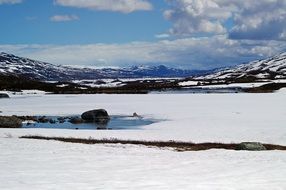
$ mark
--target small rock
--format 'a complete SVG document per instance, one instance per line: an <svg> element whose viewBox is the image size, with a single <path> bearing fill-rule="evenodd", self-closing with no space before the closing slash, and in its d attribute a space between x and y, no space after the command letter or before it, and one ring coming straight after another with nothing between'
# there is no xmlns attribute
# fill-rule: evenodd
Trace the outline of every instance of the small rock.
<svg viewBox="0 0 286 190"><path fill-rule="evenodd" d="M257 151L260 151L267 150L263 144L258 142L243 142L239 144L236 149L239 150Z"/></svg>
<svg viewBox="0 0 286 190"><path fill-rule="evenodd" d="M69 119L69 122L73 124L79 124L84 123L84 120L78 117L73 117Z"/></svg>
<svg viewBox="0 0 286 190"><path fill-rule="evenodd" d="M0 93L0 98L9 98L9 95L5 93Z"/></svg>
<svg viewBox="0 0 286 190"><path fill-rule="evenodd" d="M135 111L132 116L135 117L139 117L139 116Z"/></svg>
<svg viewBox="0 0 286 190"><path fill-rule="evenodd" d="M144 118L143 117L135 112L134 112L132 116L132 117L140 119Z"/></svg>
<svg viewBox="0 0 286 190"><path fill-rule="evenodd" d="M62 117L58 117L57 119L59 123L64 123L66 119L67 118Z"/></svg>
<svg viewBox="0 0 286 190"><path fill-rule="evenodd" d="M48 123L49 121L49 119L44 116L43 116L39 118L38 121L40 123Z"/></svg>
<svg viewBox="0 0 286 190"><path fill-rule="evenodd" d="M50 124L55 124L57 122L55 120L51 119L49 121Z"/></svg>
<svg viewBox="0 0 286 190"><path fill-rule="evenodd" d="M18 118L15 116L0 116L0 128L18 128L22 127L22 120Z"/></svg>
<svg viewBox="0 0 286 190"><path fill-rule="evenodd" d="M108 124L98 124L97 129L98 130L108 130L107 125Z"/></svg>
<svg viewBox="0 0 286 190"><path fill-rule="evenodd" d="M32 123L28 122L25 124L28 126L32 125Z"/></svg>
<svg viewBox="0 0 286 190"><path fill-rule="evenodd" d="M18 116L16 117L24 121L37 121L37 117L33 116Z"/></svg>

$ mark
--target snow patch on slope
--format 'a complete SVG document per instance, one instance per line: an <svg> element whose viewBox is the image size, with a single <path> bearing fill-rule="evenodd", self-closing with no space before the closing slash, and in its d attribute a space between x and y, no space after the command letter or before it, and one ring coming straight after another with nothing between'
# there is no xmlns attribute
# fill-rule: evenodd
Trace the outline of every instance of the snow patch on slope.
<svg viewBox="0 0 286 190"><path fill-rule="evenodd" d="M259 79L273 79L286 78L286 52L264 60L259 60L251 62L247 64L242 64L235 67L231 68L224 69L209 75L199 77L196 79L205 79L203 80L212 79L230 79L241 78L249 76L251 76L255 77Z"/></svg>

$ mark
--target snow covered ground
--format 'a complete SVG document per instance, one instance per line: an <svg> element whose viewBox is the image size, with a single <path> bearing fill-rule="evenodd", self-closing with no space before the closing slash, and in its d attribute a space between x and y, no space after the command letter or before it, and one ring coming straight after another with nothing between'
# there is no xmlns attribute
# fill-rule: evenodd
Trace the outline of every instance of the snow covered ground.
<svg viewBox="0 0 286 190"><path fill-rule="evenodd" d="M257 82L253 83L237 83L225 84L213 85L199 86L202 88L211 88L209 89L214 88L250 88L259 87L266 84L270 83L272 82Z"/></svg>
<svg viewBox="0 0 286 190"><path fill-rule="evenodd" d="M36 190L40 189L61 190L65 190L124 189L204 189L285 189L286 185L285 177L286 167L286 154L280 151L266 152L241 152L218 150L213 150L197 152L176 152L169 150L163 150L136 146L106 145L87 145L64 143L49 141L41 141L10 138L4 139L1 138L0 143L1 152L0 153L0 190Z"/></svg>
<svg viewBox="0 0 286 190"><path fill-rule="evenodd" d="M286 79L277 79L275 80L265 80L260 82L244 83L237 83L223 84L219 84L201 85L196 85L199 83L203 83L203 81L195 81L189 80L191 81L180 82L179 85L182 86L192 86L196 88L210 88L208 89L215 88L251 88L263 86L263 85L271 83L286 83ZM222 80L218 82L224 82L226 81Z"/></svg>
<svg viewBox="0 0 286 190"><path fill-rule="evenodd" d="M91 87L118 87L126 85L126 83L130 82L141 81L139 82L147 81L151 81L155 80L157 82L161 82L165 80L170 81L174 81L178 79L183 79L181 78L176 77L168 78L158 78L150 77L146 77L144 78L125 78L109 79L91 80L74 80L71 82L78 84Z"/></svg>
<svg viewBox="0 0 286 190"><path fill-rule="evenodd" d="M89 145L22 139L16 137L23 135L33 135L78 137L109 138L151 140L177 140L199 142L230 142L253 141L286 145L286 108L286 89L274 93L264 94L168 94L128 95L54 95L40 94L36 96L32 95L16 95L9 99L0 99L0 115L61 115L80 114L87 110L97 108L106 108L111 115L119 114L130 115L135 112L144 116L163 120L138 130L102 131L90 130L6 129L0 129L0 189L127 189L286 189L286 154L282 151L250 152L240 151L214 150L195 152L176 152L167 149L149 148L140 146L116 145Z"/></svg>

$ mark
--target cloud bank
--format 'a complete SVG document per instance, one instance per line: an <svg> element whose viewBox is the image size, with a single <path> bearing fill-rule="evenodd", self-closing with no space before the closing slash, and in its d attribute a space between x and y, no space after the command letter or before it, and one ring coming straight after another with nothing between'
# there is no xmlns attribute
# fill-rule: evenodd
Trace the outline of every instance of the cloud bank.
<svg viewBox="0 0 286 190"><path fill-rule="evenodd" d="M148 64L153 65L164 64L175 67L198 69L207 69L232 65L253 60L259 58L270 56L275 54L286 48L286 44L275 41L270 41L260 40L259 42L250 40L232 40L223 35L218 36L201 38L188 38L173 40L164 40L156 42L136 42L124 44L102 44L80 45L68 45L64 46L54 45L4 45L0 46L0 51L8 51L22 56L26 56L31 58L45 61L56 64L73 65L101 66L124 66L140 64Z"/></svg>
<svg viewBox="0 0 286 190"><path fill-rule="evenodd" d="M51 17L50 16L50 20L53 22L66 22L70 21L79 20L79 17L75 15L55 15Z"/></svg>
<svg viewBox="0 0 286 190"><path fill-rule="evenodd" d="M220 34L227 33L231 39L269 40L286 40L286 0L166 0L170 7L170 9L166 10L164 13L165 18L173 23L173 27L169 30L171 34L182 36L189 36L202 35L202 33L209 34Z"/></svg>
<svg viewBox="0 0 286 190"><path fill-rule="evenodd" d="M20 3L23 1L21 0L0 0L0 5L3 4L13 4Z"/></svg>
<svg viewBox="0 0 286 190"><path fill-rule="evenodd" d="M55 4L58 5L70 7L83 8L94 10L109 11L119 12L126 13L130 13L136 11L148 11L153 9L153 7L151 3L146 0L55 0Z"/></svg>

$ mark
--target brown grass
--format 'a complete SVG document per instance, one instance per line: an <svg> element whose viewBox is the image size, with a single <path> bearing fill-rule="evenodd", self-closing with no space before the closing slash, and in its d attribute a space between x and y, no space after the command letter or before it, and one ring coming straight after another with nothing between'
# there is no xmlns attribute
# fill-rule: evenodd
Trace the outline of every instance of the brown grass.
<svg viewBox="0 0 286 190"><path fill-rule="evenodd" d="M110 144L137 145L141 145L150 147L167 148L172 148L177 151L199 151L213 149L239 150L237 148L239 144L233 143L194 143L190 142L170 141L148 141L130 140L108 139L93 139L73 138L55 137L33 136L23 136L19 138L28 139L47 140L51 140L65 142L70 143L91 144ZM277 145L269 144L263 144L266 148L268 150L286 150L286 146Z"/></svg>

